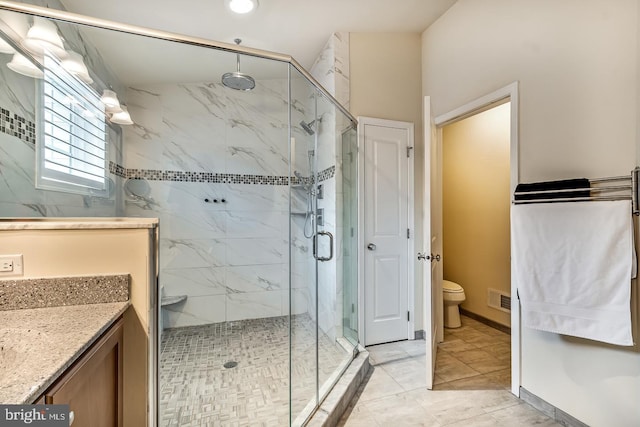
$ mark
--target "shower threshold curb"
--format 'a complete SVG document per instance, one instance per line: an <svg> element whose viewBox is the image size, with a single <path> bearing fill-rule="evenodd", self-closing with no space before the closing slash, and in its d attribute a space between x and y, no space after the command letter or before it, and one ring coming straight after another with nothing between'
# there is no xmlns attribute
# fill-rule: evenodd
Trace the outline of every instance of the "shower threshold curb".
<svg viewBox="0 0 640 427"><path fill-rule="evenodd" d="M351 363L340 379L306 425L308 427L332 427L336 426L356 393L359 387L371 368L369 360L369 352L363 349Z"/></svg>

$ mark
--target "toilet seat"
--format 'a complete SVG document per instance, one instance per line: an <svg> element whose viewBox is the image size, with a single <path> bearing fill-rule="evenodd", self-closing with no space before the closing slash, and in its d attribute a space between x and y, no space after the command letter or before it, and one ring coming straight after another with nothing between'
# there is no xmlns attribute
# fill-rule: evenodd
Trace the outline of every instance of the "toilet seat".
<svg viewBox="0 0 640 427"><path fill-rule="evenodd" d="M458 284L447 280L443 280L442 284L443 288L443 292L448 293L463 293L464 291L462 287Z"/></svg>

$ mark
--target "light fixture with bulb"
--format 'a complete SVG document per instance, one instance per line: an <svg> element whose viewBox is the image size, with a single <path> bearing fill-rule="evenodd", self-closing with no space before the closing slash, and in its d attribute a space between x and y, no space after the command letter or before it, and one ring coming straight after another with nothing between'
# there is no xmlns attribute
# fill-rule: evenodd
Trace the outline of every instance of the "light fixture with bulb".
<svg viewBox="0 0 640 427"><path fill-rule="evenodd" d="M82 55L74 51L67 51L68 57L61 61L61 66L71 74L77 76L79 79L87 84L93 83L83 59Z"/></svg>
<svg viewBox="0 0 640 427"><path fill-rule="evenodd" d="M127 108L124 104L120 106L121 110L121 111L115 113L110 117L110 121L113 123L123 125L132 125L133 123Z"/></svg>
<svg viewBox="0 0 640 427"><path fill-rule="evenodd" d="M34 23L28 31L26 37L22 42L23 46L30 52L36 55L43 55L45 50L50 52L55 55L60 59L67 58L67 53L64 48L62 40L58 33L55 23L47 19L38 17L34 17Z"/></svg>
<svg viewBox="0 0 640 427"><path fill-rule="evenodd" d="M116 112L120 110L120 103L118 99L117 95L115 91L109 89L105 89L100 99L103 104L105 105L107 112Z"/></svg>
<svg viewBox="0 0 640 427"><path fill-rule="evenodd" d="M41 79L44 77L43 71L39 68L32 62L22 54L15 52L11 61L12 62L7 63L7 67L13 71L22 75L34 78Z"/></svg>
<svg viewBox="0 0 640 427"><path fill-rule="evenodd" d="M250 12L254 10L258 7L258 0L226 0L227 5L231 11L240 14L245 14Z"/></svg>

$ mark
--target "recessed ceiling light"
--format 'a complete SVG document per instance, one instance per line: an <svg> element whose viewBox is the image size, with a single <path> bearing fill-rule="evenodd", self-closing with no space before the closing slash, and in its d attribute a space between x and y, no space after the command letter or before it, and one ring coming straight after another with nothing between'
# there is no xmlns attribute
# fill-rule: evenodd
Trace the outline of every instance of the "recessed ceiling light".
<svg viewBox="0 0 640 427"><path fill-rule="evenodd" d="M258 4L258 0L227 0L227 4L230 9L234 12L240 14L244 14L248 13L257 8Z"/></svg>

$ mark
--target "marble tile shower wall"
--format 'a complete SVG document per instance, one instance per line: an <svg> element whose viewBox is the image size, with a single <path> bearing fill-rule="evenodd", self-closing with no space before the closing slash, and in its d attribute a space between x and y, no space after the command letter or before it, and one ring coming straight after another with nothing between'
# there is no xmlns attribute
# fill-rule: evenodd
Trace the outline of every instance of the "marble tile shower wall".
<svg viewBox="0 0 640 427"><path fill-rule="evenodd" d="M37 107L36 96L37 80L13 72L5 65L13 59L11 54L0 54L0 142L0 173L3 177L0 181L0 216L9 217L37 217L54 216L69 217L116 216L121 214L116 191L109 199L96 198L60 192L35 189L35 141L34 134L36 130L35 112ZM78 27L63 23L56 23L67 47L83 55L94 79L108 82L115 87L119 87L118 81L105 65L99 52L83 37ZM109 143L108 155L111 162L118 164L122 163L121 141L118 128L109 129L108 139ZM2 11L0 18L18 31L27 29L31 20L25 15ZM33 0L26 3L64 9L58 0ZM118 176L111 174L115 188L120 184Z"/></svg>
<svg viewBox="0 0 640 427"><path fill-rule="evenodd" d="M160 217L160 280L166 296L187 295L186 302L168 308L168 328L285 315L289 314L289 190L287 185L266 184L258 178L251 184L149 180L150 193L142 199L126 201L126 215ZM259 81L254 90L247 93L230 90L217 83L165 84L130 87L127 96L129 109L137 124L124 130L126 171L178 171L195 173L243 174L259 177L288 177L288 84L286 80ZM301 267L292 269L293 314L307 313L309 307L308 276L310 241L303 236L304 217L297 217L291 224L292 265ZM303 106L308 100L304 99L294 104L298 107L292 112L294 124L304 119L307 112ZM306 208L305 195L295 191L292 210L303 212ZM296 130L296 137L303 139L302 131ZM205 198L219 201L206 203Z"/></svg>

